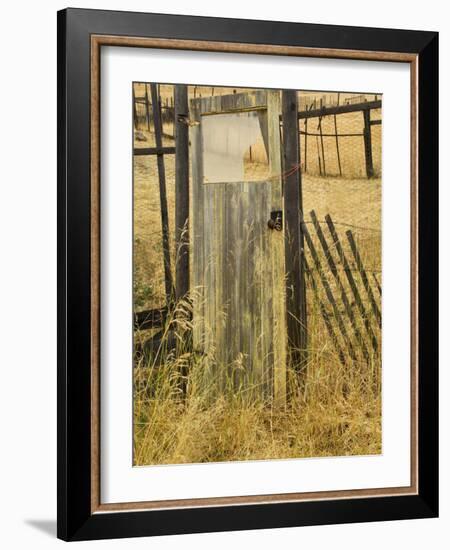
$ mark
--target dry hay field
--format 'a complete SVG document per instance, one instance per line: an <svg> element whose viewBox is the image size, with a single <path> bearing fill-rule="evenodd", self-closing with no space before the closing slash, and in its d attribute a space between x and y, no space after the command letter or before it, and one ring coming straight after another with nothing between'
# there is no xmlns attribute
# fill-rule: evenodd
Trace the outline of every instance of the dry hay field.
<svg viewBox="0 0 450 550"><path fill-rule="evenodd" d="M267 402L249 400L234 392L212 399L196 381L204 365L189 348L183 349L182 339L189 327L189 314L178 325L179 343L176 357L168 352L166 361L157 366L150 357L139 354L135 357L134 380L134 465L214 462L256 459L289 458L377 454L381 452L381 363L379 355L372 355L369 361L347 361L345 367L341 362L326 330L313 293L308 285L308 362L303 390L292 395L287 407L280 409ZM354 176L343 178L332 175L325 177L314 174L302 174L304 212L306 219L313 209L322 222L326 214L331 215L342 242L348 229L352 229L366 270L376 272L381 279L381 179L361 177L365 170L362 137L353 154ZM134 298L136 311L164 307L164 280L158 174L155 156L135 156L134 161ZM172 270L175 262L174 235L174 155L165 155L165 164L171 244ZM135 141L134 147L149 147L154 145L154 134L143 127L139 130L148 141ZM332 174L335 143L334 138L325 140L325 152ZM135 343L144 342L155 330L135 331ZM374 140L374 165L381 161L381 142ZM184 399L180 395L180 373L188 390ZM211 88L198 88L196 94L210 95ZM354 124L356 131L362 130L362 121L355 119ZM162 97L170 93L170 88L161 86ZM184 313L189 310L189 303L184 303L179 306ZM165 136L163 145L173 145L173 141ZM168 331L163 328L162 348ZM142 95L137 87L136 96ZM193 97L191 86L188 94ZM382 172L379 163L377 173Z"/></svg>

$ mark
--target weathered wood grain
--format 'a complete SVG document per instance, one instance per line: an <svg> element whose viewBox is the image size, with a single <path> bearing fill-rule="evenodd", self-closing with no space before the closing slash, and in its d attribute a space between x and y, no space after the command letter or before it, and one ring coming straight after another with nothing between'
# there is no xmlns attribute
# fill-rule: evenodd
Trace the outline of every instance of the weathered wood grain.
<svg viewBox="0 0 450 550"><path fill-rule="evenodd" d="M173 279L171 270L170 253L169 225L167 199L165 169L164 158L162 154L157 154L157 162L159 181L160 201L162 236L162 242L164 266L166 300L167 304L171 303L174 297ZM156 84L150 84L152 103L153 116L156 146L162 149L162 124L159 107L159 96Z"/></svg>
<svg viewBox="0 0 450 550"><path fill-rule="evenodd" d="M191 117L192 199L193 233L192 238L193 264L191 289L197 297L194 301L194 348L201 349L207 356L205 371L206 382L223 391L244 390L243 394L271 400L275 397L278 402L284 402L286 391L286 339L284 285L284 240L282 232L270 231L267 224L271 210L282 210L280 139L279 126L280 102L278 92L259 92L197 99L191 101ZM224 112L238 112L250 108L261 109L262 133L269 151L270 179L266 181L244 182L203 183L202 150L202 116ZM265 120L269 121L268 128L264 132Z"/></svg>
<svg viewBox="0 0 450 550"><path fill-rule="evenodd" d="M169 147L171 146L166 147L161 147L138 148L133 148L133 155L136 156L159 155L171 154L175 154L175 147Z"/></svg>
<svg viewBox="0 0 450 550"><path fill-rule="evenodd" d="M188 223L189 219L189 134L188 125L184 122L188 115L188 91L186 85L175 85L174 90L175 124L175 144L176 148L175 165L175 236L176 258L176 280L175 287L177 300L183 298L189 292L189 227Z"/></svg>
<svg viewBox="0 0 450 550"><path fill-rule="evenodd" d="M194 350L204 351L204 280L203 276L204 272L204 252L203 241L204 227L203 204L203 174L201 158L202 151L201 142L201 129L200 125L192 125L190 129L192 180L192 199L193 203L192 214L192 269L191 296L193 303L193 314L195 321L193 325L193 338ZM197 102L191 100L190 107L190 115L191 119L197 122L200 120L200 114L197 108Z"/></svg>
<svg viewBox="0 0 450 550"><path fill-rule="evenodd" d="M382 103L381 99L376 101L372 101L355 104L341 105L330 107L322 107L318 109L314 109L298 112L298 119L303 119L321 117L330 115L334 115L350 113L362 111L369 111L372 109L379 109L382 107Z"/></svg>
<svg viewBox="0 0 450 550"><path fill-rule="evenodd" d="M273 328L274 394L274 402L279 405L284 405L286 400L286 390L287 374L286 370L287 352L286 312L285 287L285 255L284 230L282 231L271 231L269 236L270 242L272 264L272 310ZM267 94L269 156L269 171L271 180L270 211L283 210L282 183L281 144L279 120L281 112L281 106L280 91L270 90Z"/></svg>
<svg viewBox="0 0 450 550"><path fill-rule="evenodd" d="M287 332L290 364L294 370L303 375L307 359L307 333L306 292L302 258L304 245L301 224L303 213L301 176L299 152L299 140L297 91L292 90L283 90L282 95L283 138L284 209L285 257L286 288Z"/></svg>
<svg viewBox="0 0 450 550"><path fill-rule="evenodd" d="M370 116L370 110L363 110L364 128L364 133L363 131L364 139L365 160L366 168L366 172L367 178L372 178L374 175L373 161L372 150L371 125Z"/></svg>

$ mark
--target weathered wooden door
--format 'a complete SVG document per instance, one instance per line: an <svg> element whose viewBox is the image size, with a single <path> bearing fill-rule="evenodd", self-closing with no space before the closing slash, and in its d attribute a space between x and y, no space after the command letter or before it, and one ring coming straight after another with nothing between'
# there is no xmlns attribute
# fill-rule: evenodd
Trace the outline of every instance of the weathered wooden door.
<svg viewBox="0 0 450 550"><path fill-rule="evenodd" d="M194 348L206 354L207 377L222 388L239 389L264 398L284 402L286 390L286 344L284 242L282 212L282 184L280 142L280 96L278 91L255 91L252 92L191 100L192 208L192 295L194 299Z"/></svg>

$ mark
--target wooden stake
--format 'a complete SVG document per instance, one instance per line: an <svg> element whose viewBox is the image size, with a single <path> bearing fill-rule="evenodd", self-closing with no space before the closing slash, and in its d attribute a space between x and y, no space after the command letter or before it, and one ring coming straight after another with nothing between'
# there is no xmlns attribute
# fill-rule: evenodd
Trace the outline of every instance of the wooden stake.
<svg viewBox="0 0 450 550"><path fill-rule="evenodd" d="M374 297L372 289L368 280L367 275L352 233L349 229L346 234L348 240L358 269L360 273L363 284L369 298L372 308L374 314L381 328L381 313Z"/></svg>
<svg viewBox="0 0 450 550"><path fill-rule="evenodd" d="M284 170L284 211L286 286L287 321L288 341L291 362L293 367L302 371L306 363L307 336L306 295L302 256L304 251L303 234L301 230L302 212L302 192L299 150L298 105L297 92L289 90L282 90L282 103Z"/></svg>
<svg viewBox="0 0 450 550"><path fill-rule="evenodd" d="M305 139L304 137L305 145L305 152L304 169L305 174L307 171L307 146L308 128L308 119L305 119L305 135L304 133Z"/></svg>
<svg viewBox="0 0 450 550"><path fill-rule="evenodd" d="M145 84L145 106L146 110L147 128L149 132L150 130L150 103L148 95L148 91L147 84Z"/></svg>
<svg viewBox="0 0 450 550"><path fill-rule="evenodd" d="M341 297L342 303L349 319L351 325L354 331L356 339L360 345L364 356L369 361L369 354L363 337L356 322L356 319L345 289L343 285L335 263L324 234L314 211L310 211L310 215L325 256L331 272L334 278Z"/></svg>
<svg viewBox="0 0 450 550"><path fill-rule="evenodd" d="M176 258L176 297L178 301L187 294L189 289L189 227L188 225L189 213L189 127L187 122L189 117L188 96L187 85L174 85L175 133L175 220Z"/></svg>
<svg viewBox="0 0 450 550"><path fill-rule="evenodd" d="M326 165L325 158L324 145L322 129L322 117L319 117L319 126L318 124L319 129L321 146L322 157L323 175L326 176Z"/></svg>
<svg viewBox="0 0 450 550"><path fill-rule="evenodd" d="M327 331L335 347L342 365L346 367L345 357L336 334L334 330L327 311L325 306L323 302L320 298L316 283L314 279L313 273L309 266L305 256L303 256L305 270L308 275L313 292L315 298L318 303L321 314L324 320Z"/></svg>
<svg viewBox="0 0 450 550"><path fill-rule="evenodd" d="M340 312L328 281L322 269L322 266L316 249L305 223L302 223L304 235L313 259L314 265L317 271L327 298L331 306L339 329L343 339L348 348L350 357L355 360L356 358L355 352L344 323Z"/></svg>
<svg viewBox="0 0 450 550"><path fill-rule="evenodd" d="M136 131L137 127L137 117L136 102L134 85L133 83L132 90L132 94L133 108L133 112L134 128Z"/></svg>
<svg viewBox="0 0 450 550"><path fill-rule="evenodd" d="M364 142L365 154L366 172L367 178L372 178L374 175L372 152L371 128L370 119L370 110L368 109L363 110L364 126Z"/></svg>
<svg viewBox="0 0 450 550"><path fill-rule="evenodd" d="M269 241L271 261L272 289L271 315L273 320L272 332L273 342L273 392L274 406L282 408L286 405L287 371L287 337L286 314L286 287L284 279L286 271L285 264L285 245L283 232L271 231ZM281 106L280 92L276 90L267 90L268 147L269 173L271 178L270 211L283 211L283 192L282 169L280 124Z"/></svg>
<svg viewBox="0 0 450 550"><path fill-rule="evenodd" d="M342 172L340 155L339 146L339 141L337 127L337 116L338 115L334 114L334 126L335 130L336 148L337 156L338 166L340 177L342 177ZM339 106L340 94L341 93L338 93L337 98L337 103Z"/></svg>
<svg viewBox="0 0 450 550"><path fill-rule="evenodd" d="M378 352L378 343L371 325L370 320L363 303L349 264L338 236L333 222L330 216L326 214L325 218L333 241L333 245L336 249L339 258L344 268L345 273L354 297L355 298L355 302L359 310L365 326L368 335L372 344L374 351Z"/></svg>
<svg viewBox="0 0 450 550"><path fill-rule="evenodd" d="M173 301L174 294L172 272L171 274L169 227L165 172L164 157L162 152L157 155L157 163L159 179L160 200L162 235L163 256L165 280L166 301L168 305ZM162 126L159 105L159 98L156 84L150 84L155 137L156 147L162 149Z"/></svg>
<svg viewBox="0 0 450 550"><path fill-rule="evenodd" d="M316 134L316 141L317 153L319 172L320 176L322 176L322 168L320 155L319 148L318 136Z"/></svg>

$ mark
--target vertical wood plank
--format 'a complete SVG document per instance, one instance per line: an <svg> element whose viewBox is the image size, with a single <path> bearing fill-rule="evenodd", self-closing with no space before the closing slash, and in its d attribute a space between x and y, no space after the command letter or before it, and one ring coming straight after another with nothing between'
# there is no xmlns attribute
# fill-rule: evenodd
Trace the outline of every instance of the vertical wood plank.
<svg viewBox="0 0 450 550"><path fill-rule="evenodd" d="M217 186L210 185L204 186L203 195L203 211L204 227L203 236L204 258L204 328L205 352L208 357L208 362L207 367L209 371L205 381L209 387L213 386L219 390L221 387L221 379L222 371L218 362L218 352L220 344L217 341L217 322L216 299L217 290L216 286L217 266L217 251L216 246L218 226L215 222L215 198Z"/></svg>
<svg viewBox="0 0 450 550"><path fill-rule="evenodd" d="M307 173L307 148L308 128L308 120L306 117L305 121L305 125L304 142L305 143L304 148L305 151L304 156L304 172Z"/></svg>
<svg viewBox="0 0 450 550"><path fill-rule="evenodd" d="M228 183L227 189L226 218L228 243L227 241L228 254L227 252L229 270L227 274L227 282L228 308L229 316L228 320L229 332L229 341L220 344L229 346L229 354L230 372L234 389L238 386L240 377L237 368L238 355L241 349L241 339L240 322L241 318L239 292L239 282L242 250L240 244L239 234L241 229L240 225L240 218L238 209L239 205L239 188L237 184L233 183Z"/></svg>
<svg viewBox="0 0 450 550"><path fill-rule="evenodd" d="M284 166L284 216L286 296L287 333L290 366L300 374L304 370L307 359L307 333L306 294L302 255L304 247L301 225L303 207L301 174L299 152L299 138L297 92L290 90L283 90L282 96L283 144Z"/></svg>
<svg viewBox="0 0 450 550"><path fill-rule="evenodd" d="M271 398L274 394L274 324L273 320L274 310L274 293L272 267L274 265L273 256L275 252L272 247L272 235L267 230L267 221L270 215L272 200L272 184L269 180L267 184L266 191L262 196L261 221L260 239L261 245L261 288L260 292L261 298L261 330L263 363L262 370L265 395Z"/></svg>
<svg viewBox="0 0 450 550"><path fill-rule="evenodd" d="M322 161L323 175L325 176L327 175L326 170L325 152L322 128L322 118L323 117L319 116L319 120L318 127L320 135L321 150L322 156ZM321 101L321 107L322 105L322 99Z"/></svg>
<svg viewBox="0 0 450 550"><path fill-rule="evenodd" d="M145 106L146 112L147 128L149 132L150 130L150 103L148 93L148 85L146 84L144 84L145 88Z"/></svg>
<svg viewBox="0 0 450 550"><path fill-rule="evenodd" d="M176 297L178 301L187 294L189 289L189 166L189 128L187 121L189 117L187 85L175 85L174 90L175 108L175 219L176 273Z"/></svg>
<svg viewBox="0 0 450 550"><path fill-rule="evenodd" d="M265 194L264 184L258 184L254 185L249 185L249 203L252 207L247 214L249 230L249 260L250 264L248 274L250 322L251 357L253 374L254 380L258 387L258 391L265 393L262 352L262 311L261 292L263 280L262 277L262 267L263 259L261 253L261 238L262 234L261 219L261 214L263 214L263 198Z"/></svg>
<svg viewBox="0 0 450 550"><path fill-rule="evenodd" d="M159 179L160 202L162 229L163 257L164 265L165 281L166 301L168 305L173 301L174 295L173 282L171 270L170 253L169 225L167 199L164 157L162 153L157 153L157 163ZM159 106L159 98L156 84L150 84L151 90L153 116L156 146L162 149L162 127Z"/></svg>
<svg viewBox="0 0 450 550"><path fill-rule="evenodd" d="M225 192L226 184L214 185L214 206L213 211L215 228L213 241L214 253L216 259L215 264L216 271L215 280L215 354L218 372L221 378L219 384L223 388L226 383L228 360L227 346L223 345L224 339L224 328L226 324L226 306L224 294L224 274L226 274L226 264L223 247L226 242L225 232L226 228L224 216L225 208Z"/></svg>
<svg viewBox="0 0 450 550"><path fill-rule="evenodd" d="M133 110L133 114L134 128L136 131L137 127L137 111L136 107L135 90L135 86L133 82L132 88L132 92Z"/></svg>
<svg viewBox="0 0 450 550"><path fill-rule="evenodd" d="M192 238L192 279L190 291L193 302L193 313L194 317L193 330L193 337L194 349L200 352L204 352L205 312L204 308L205 302L204 257L203 235L204 229L203 204L203 195L204 187L202 183L203 179L202 154L200 116L195 99L190 105L191 109L190 115L195 124L190 127L191 154L192 176L192 217L193 221L192 228L193 233Z"/></svg>
<svg viewBox="0 0 450 550"><path fill-rule="evenodd" d="M363 109L364 129L363 133L364 139L365 158L366 168L366 172L367 178L372 178L374 175L372 151L371 127L370 120L370 109Z"/></svg>
<svg viewBox="0 0 450 550"><path fill-rule="evenodd" d="M337 117L335 113L334 116L334 127L335 131L336 149L338 165L339 173L340 177L342 177L342 171L340 154L339 145L339 141L337 125ZM338 93L337 96L337 105L339 105L340 101L340 93Z"/></svg>
<svg viewBox="0 0 450 550"><path fill-rule="evenodd" d="M239 279L238 289L240 308L240 321L239 325L240 339L240 366L242 367L240 371L240 381L243 387L248 388L250 395L255 395L254 380L254 371L252 347L252 334L251 303L250 303L252 279L254 274L251 268L252 261L251 257L252 239L251 228L253 221L253 213L249 201L249 187L256 185L244 182L239 184L238 209L239 221L238 219L239 237L237 244L240 250L240 263L238 271Z"/></svg>
<svg viewBox="0 0 450 550"><path fill-rule="evenodd" d="M284 406L286 402L286 382L287 372L286 368L287 350L285 293L285 268L284 231L270 231L270 238L272 254L272 285L273 289L272 300L273 331L274 405ZM267 95L269 154L269 170L271 185L271 210L283 210L282 183L281 145L279 119L281 108L280 91L270 90Z"/></svg>
<svg viewBox="0 0 450 550"><path fill-rule="evenodd" d="M319 175L322 176L322 167L320 155L319 146L319 139L317 135L316 134L316 139L317 155L318 163Z"/></svg>

